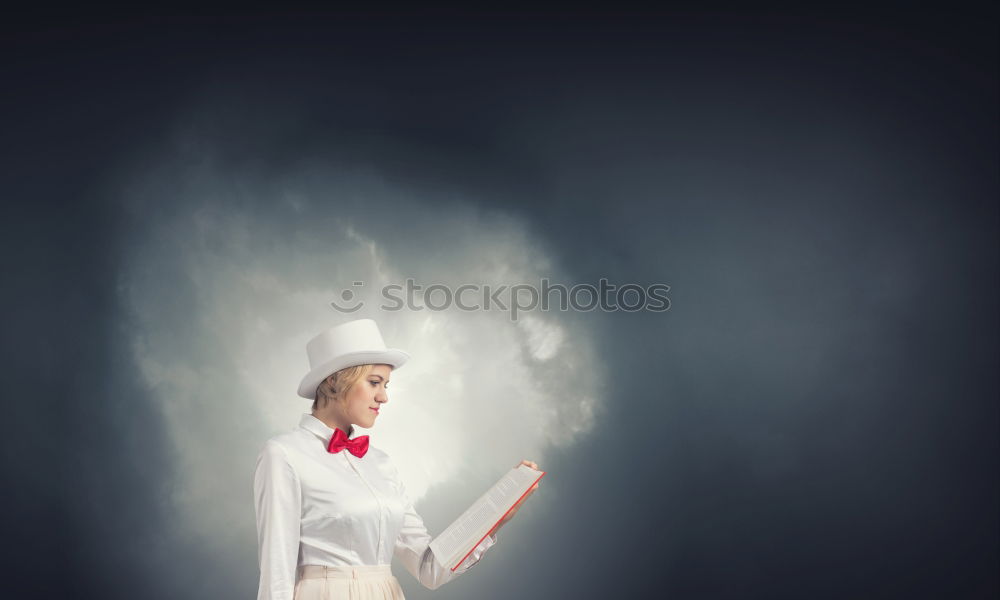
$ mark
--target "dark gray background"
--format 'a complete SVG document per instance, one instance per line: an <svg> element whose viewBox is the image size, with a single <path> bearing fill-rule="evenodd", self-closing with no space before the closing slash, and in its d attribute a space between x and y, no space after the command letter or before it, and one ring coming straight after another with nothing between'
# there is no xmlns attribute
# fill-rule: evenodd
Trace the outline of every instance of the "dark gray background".
<svg viewBox="0 0 1000 600"><path fill-rule="evenodd" d="M212 132L224 164L269 168L317 158L375 167L399 186L461 190L529 220L549 241L576 280L670 284L670 312L602 315L601 339L613 378L608 413L586 444L545 461L574 502L551 513L534 532L514 531L505 545L511 572L477 566L476 598L631 598L658 587L669 598L996 597L998 591L997 450L997 24L994 14L975 5L933 14L887 7L808 14L801 11L531 14L249 12L240 16L88 13L13 17L3 24L4 358L4 584L11 597L251 597L257 582L227 579L213 557L169 535L172 516L161 501L173 473L157 411L129 379L130 357L110 346L119 314L113 287L123 256L122 217L106 192L109 179L152 154L180 109L206 97L213 107L199 126Z"/></svg>

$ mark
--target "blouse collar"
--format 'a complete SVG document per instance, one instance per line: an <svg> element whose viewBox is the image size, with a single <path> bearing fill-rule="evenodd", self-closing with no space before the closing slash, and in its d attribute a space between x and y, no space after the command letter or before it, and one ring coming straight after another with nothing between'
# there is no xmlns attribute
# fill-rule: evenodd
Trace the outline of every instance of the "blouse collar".
<svg viewBox="0 0 1000 600"><path fill-rule="evenodd" d="M330 442L335 430L327 425L310 413L304 413L301 418L299 426L319 437L325 444ZM347 433L350 440L361 435L360 429L352 424L351 431Z"/></svg>

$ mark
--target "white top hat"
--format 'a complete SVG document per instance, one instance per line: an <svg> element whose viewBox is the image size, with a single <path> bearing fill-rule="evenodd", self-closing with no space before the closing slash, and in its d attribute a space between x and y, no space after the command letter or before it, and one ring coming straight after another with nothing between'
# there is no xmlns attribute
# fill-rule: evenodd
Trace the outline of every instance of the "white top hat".
<svg viewBox="0 0 1000 600"><path fill-rule="evenodd" d="M408 353L398 349L387 349L375 320L369 319L359 319L335 326L317 335L307 343L307 352L310 364L310 370L301 381L298 391L299 396L314 400L317 387L326 377L346 367L368 364L388 364L398 370L410 357Z"/></svg>

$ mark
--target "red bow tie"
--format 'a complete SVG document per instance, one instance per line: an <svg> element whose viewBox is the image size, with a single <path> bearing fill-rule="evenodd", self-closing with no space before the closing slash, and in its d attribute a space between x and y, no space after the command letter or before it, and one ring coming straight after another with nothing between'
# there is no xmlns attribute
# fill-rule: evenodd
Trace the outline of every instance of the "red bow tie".
<svg viewBox="0 0 1000 600"><path fill-rule="evenodd" d="M346 448L350 453L359 458L363 457L367 452L369 444L369 436L367 435L357 437L353 439L349 439L347 434L340 429L336 428L327 448L329 453L337 453Z"/></svg>

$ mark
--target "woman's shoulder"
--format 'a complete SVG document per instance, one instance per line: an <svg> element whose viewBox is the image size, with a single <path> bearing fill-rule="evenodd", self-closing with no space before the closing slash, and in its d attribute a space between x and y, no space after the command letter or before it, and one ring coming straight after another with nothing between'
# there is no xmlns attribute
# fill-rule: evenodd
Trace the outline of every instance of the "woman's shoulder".
<svg viewBox="0 0 1000 600"><path fill-rule="evenodd" d="M269 438L260 446L260 455L285 456L294 451L298 444L297 436L295 431L290 431L277 434Z"/></svg>
<svg viewBox="0 0 1000 600"><path fill-rule="evenodd" d="M266 440L264 444L265 446L270 445L281 445L288 446L296 436L296 431L292 430L276 434Z"/></svg>
<svg viewBox="0 0 1000 600"><path fill-rule="evenodd" d="M286 439L284 434L270 437L260 446L259 455L263 457L265 456L285 458L288 450L288 440Z"/></svg>

